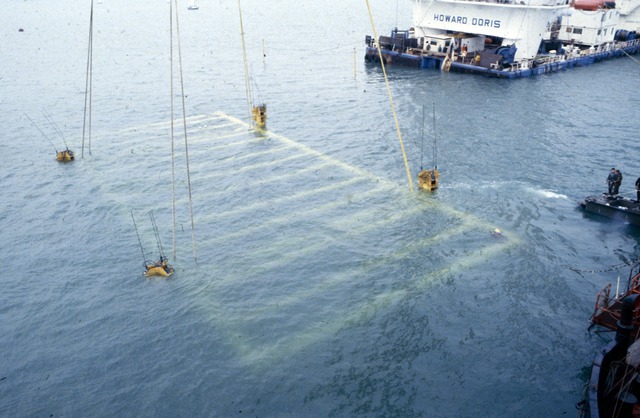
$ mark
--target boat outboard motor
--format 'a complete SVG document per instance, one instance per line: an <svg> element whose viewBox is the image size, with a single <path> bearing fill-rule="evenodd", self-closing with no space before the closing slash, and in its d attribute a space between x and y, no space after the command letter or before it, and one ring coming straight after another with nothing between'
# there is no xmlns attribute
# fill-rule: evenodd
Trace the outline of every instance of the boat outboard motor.
<svg viewBox="0 0 640 418"><path fill-rule="evenodd" d="M622 344L629 345L630 336L633 330L634 313L634 309L636 302L636 300L639 294L632 294L624 298L622 302L621 315L620 319L617 323L618 326L615 339L618 344Z"/></svg>

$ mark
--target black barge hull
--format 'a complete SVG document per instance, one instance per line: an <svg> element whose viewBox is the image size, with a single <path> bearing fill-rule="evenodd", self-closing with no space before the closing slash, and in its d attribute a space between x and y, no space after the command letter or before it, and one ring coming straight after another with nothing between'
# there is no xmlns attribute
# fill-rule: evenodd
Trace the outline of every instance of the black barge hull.
<svg viewBox="0 0 640 418"><path fill-rule="evenodd" d="M618 196L611 196L605 194L601 196L591 196L586 198L580 205L585 211L613 219L637 226L640 226L640 203L630 199Z"/></svg>

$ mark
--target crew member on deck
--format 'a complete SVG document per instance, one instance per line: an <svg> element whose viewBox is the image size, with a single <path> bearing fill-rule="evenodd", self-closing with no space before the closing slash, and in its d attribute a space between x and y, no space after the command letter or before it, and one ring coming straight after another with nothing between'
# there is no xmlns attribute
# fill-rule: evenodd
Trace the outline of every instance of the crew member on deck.
<svg viewBox="0 0 640 418"><path fill-rule="evenodd" d="M614 185L617 175L616 177L616 169L612 168L607 178L608 192L609 195L613 195Z"/></svg>
<svg viewBox="0 0 640 418"><path fill-rule="evenodd" d="M616 195L619 193L619 188L621 184L623 177L620 171L620 170L617 169L615 170L616 174L616 179L614 183L614 187L613 194Z"/></svg>

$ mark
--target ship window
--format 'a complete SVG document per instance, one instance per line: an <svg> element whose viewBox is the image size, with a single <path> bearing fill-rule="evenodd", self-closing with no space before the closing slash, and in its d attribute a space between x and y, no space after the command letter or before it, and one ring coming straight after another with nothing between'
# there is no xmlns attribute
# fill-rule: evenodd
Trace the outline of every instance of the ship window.
<svg viewBox="0 0 640 418"><path fill-rule="evenodd" d="M574 34L582 34L582 28L574 28L573 31Z"/></svg>
<svg viewBox="0 0 640 418"><path fill-rule="evenodd" d="M571 27L567 27L566 32L571 33L572 32L572 28Z"/></svg>
<svg viewBox="0 0 640 418"><path fill-rule="evenodd" d="M604 35L608 34L607 33L607 29L605 27L604 31Z"/></svg>
<svg viewBox="0 0 640 418"><path fill-rule="evenodd" d="M600 35L601 34L601 30L599 29L597 33L597 35Z"/></svg>

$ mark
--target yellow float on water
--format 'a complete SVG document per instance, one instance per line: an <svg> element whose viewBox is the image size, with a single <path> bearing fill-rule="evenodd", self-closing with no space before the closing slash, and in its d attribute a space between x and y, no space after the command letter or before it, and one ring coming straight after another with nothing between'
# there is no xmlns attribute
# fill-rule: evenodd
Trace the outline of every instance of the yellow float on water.
<svg viewBox="0 0 640 418"><path fill-rule="evenodd" d="M67 149L63 151L57 151L56 156L57 161L62 162L66 162L74 160L74 155L73 151Z"/></svg>
<svg viewBox="0 0 640 418"><path fill-rule="evenodd" d="M438 187L439 177L439 173L437 169L429 170L424 169L418 175L418 182L419 188L429 191L435 191Z"/></svg>
<svg viewBox="0 0 640 418"><path fill-rule="evenodd" d="M252 107L252 116L254 121L256 125L259 129L264 129L266 125L267 115L267 108L265 104L260 105Z"/></svg>
<svg viewBox="0 0 640 418"><path fill-rule="evenodd" d="M157 262L153 263L149 262L145 262L145 270L144 275L147 277L157 276L168 277L172 275L174 271L174 269L168 265L165 258L162 255Z"/></svg>

